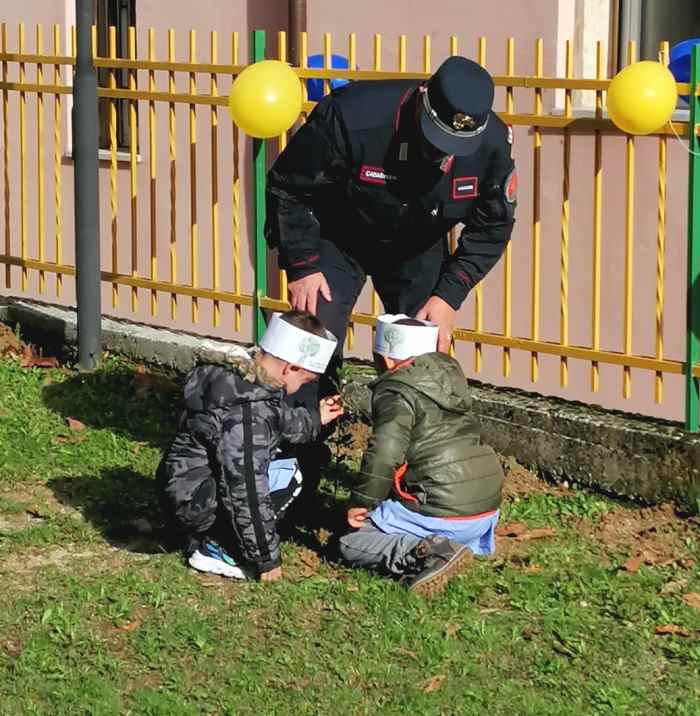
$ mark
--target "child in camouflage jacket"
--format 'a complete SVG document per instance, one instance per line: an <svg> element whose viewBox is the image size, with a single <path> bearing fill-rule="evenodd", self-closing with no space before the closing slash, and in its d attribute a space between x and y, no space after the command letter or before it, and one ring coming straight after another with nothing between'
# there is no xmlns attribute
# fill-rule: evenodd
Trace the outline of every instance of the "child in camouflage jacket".
<svg viewBox="0 0 700 716"><path fill-rule="evenodd" d="M296 310L274 315L253 359L232 359L225 365L198 365L188 376L184 390L185 408L180 419L177 434L157 470L164 507L174 526L187 537L186 555L190 566L200 571L240 579L252 571L263 581L275 581L282 576L279 538L275 524L300 489L301 477L295 460L273 460L280 442L301 443L314 439L321 427L343 413L337 396L321 400L318 411L289 407L284 398L323 373L335 349L336 340L313 315Z"/></svg>

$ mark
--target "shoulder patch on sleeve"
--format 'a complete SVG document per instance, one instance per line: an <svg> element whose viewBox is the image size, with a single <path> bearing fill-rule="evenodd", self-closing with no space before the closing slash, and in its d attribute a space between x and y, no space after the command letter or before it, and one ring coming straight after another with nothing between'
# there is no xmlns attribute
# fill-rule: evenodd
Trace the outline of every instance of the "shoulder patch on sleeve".
<svg viewBox="0 0 700 716"><path fill-rule="evenodd" d="M506 178L503 187L504 197L508 203L513 204L517 201L518 178L517 169L513 168Z"/></svg>

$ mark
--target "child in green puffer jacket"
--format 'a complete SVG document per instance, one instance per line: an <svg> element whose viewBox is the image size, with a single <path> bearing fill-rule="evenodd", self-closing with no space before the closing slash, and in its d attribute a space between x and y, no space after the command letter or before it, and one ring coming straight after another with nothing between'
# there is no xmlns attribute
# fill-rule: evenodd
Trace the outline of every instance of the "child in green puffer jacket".
<svg viewBox="0 0 700 716"><path fill-rule="evenodd" d="M470 563L474 554L487 555L494 552L503 476L499 460L491 447L481 443L477 421L472 411L468 385L459 363L450 357L436 351L438 328L432 324L403 316L379 316L374 349L379 376L372 386L372 435L351 494L347 523L356 530L339 539L341 555L349 564L374 569L392 576L405 578L410 590L421 593L435 593L443 589L447 581Z"/></svg>

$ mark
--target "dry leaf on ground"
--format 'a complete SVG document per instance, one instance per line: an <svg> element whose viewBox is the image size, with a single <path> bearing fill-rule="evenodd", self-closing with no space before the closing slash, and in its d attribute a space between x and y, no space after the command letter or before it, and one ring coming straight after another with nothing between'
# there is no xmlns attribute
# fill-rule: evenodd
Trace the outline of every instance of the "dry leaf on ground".
<svg viewBox="0 0 700 716"><path fill-rule="evenodd" d="M557 533L554 527L546 527L530 530L518 535L515 539L518 541L527 541L551 537Z"/></svg>
<svg viewBox="0 0 700 716"><path fill-rule="evenodd" d="M86 430L86 425L82 422L78 420L71 417L68 417L66 420L68 427L72 430L76 432L81 432Z"/></svg>
<svg viewBox="0 0 700 716"><path fill-rule="evenodd" d="M398 654L409 657L413 660L418 660L418 656L416 652L403 648L397 648L395 651L396 654Z"/></svg>
<svg viewBox="0 0 700 716"><path fill-rule="evenodd" d="M520 522L514 522L510 523L506 523L499 525L496 529L496 535L500 537L516 537L527 532L527 525Z"/></svg>
<svg viewBox="0 0 700 716"><path fill-rule="evenodd" d="M439 689L446 678L447 675L441 674L433 677L424 682L422 689L425 693L430 693L435 691Z"/></svg>
<svg viewBox="0 0 700 716"><path fill-rule="evenodd" d="M694 563L693 560L683 559L649 550L643 550L635 556L629 559L621 565L621 569L628 572L636 572L644 564L651 566L657 566L661 567L675 565L685 569L692 567Z"/></svg>
<svg viewBox="0 0 700 716"><path fill-rule="evenodd" d="M445 630L446 636L450 637L454 637L458 633L462 626L458 624L448 624Z"/></svg>
<svg viewBox="0 0 700 716"><path fill-rule="evenodd" d="M645 561L645 558L643 554L640 554L628 560L621 565L621 569L625 571L633 573L638 571Z"/></svg>
<svg viewBox="0 0 700 716"><path fill-rule="evenodd" d="M687 605L693 608L700 610L700 593L694 593L690 592L692 593L687 593L682 596L682 601Z"/></svg>
<svg viewBox="0 0 700 716"><path fill-rule="evenodd" d="M79 444L84 442L88 439L86 435L72 435L70 436L57 436L54 440L55 443L60 444Z"/></svg>
<svg viewBox="0 0 700 716"><path fill-rule="evenodd" d="M115 631L124 632L131 632L137 629L140 624L140 620L134 620L124 625L119 627L115 627Z"/></svg>
<svg viewBox="0 0 700 716"><path fill-rule="evenodd" d="M331 532L325 528L321 527L318 531L317 536L318 540L321 545L327 545L329 541L332 536Z"/></svg>
<svg viewBox="0 0 700 716"><path fill-rule="evenodd" d="M655 634L660 635L674 635L684 637L689 637L690 633L686 630L679 626L674 624L669 624L665 625L657 626L655 630Z"/></svg>
<svg viewBox="0 0 700 716"><path fill-rule="evenodd" d="M18 353L21 349L20 365L25 368L31 368L35 367L42 368L57 368L59 365L57 357L45 357L36 351L35 347L31 345L26 345L22 346L20 341L18 345L14 346L14 350L9 352Z"/></svg>

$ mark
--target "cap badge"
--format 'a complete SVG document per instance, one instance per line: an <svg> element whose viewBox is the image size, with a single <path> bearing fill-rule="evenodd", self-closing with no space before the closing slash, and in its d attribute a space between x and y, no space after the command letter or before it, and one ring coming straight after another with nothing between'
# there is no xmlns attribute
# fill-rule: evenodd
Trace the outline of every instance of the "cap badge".
<svg viewBox="0 0 700 716"><path fill-rule="evenodd" d="M391 352L403 340L403 336L400 330L393 326L390 325L385 327L381 337L384 344L386 344Z"/></svg>
<svg viewBox="0 0 700 716"><path fill-rule="evenodd" d="M461 131L465 129L473 130L476 126L476 122L472 116L459 112L453 116L452 123L453 128L457 131Z"/></svg>
<svg viewBox="0 0 700 716"><path fill-rule="evenodd" d="M299 344L298 349L302 356L302 359L310 358L316 355L319 351L321 347L320 341L313 336L309 335L304 337Z"/></svg>

